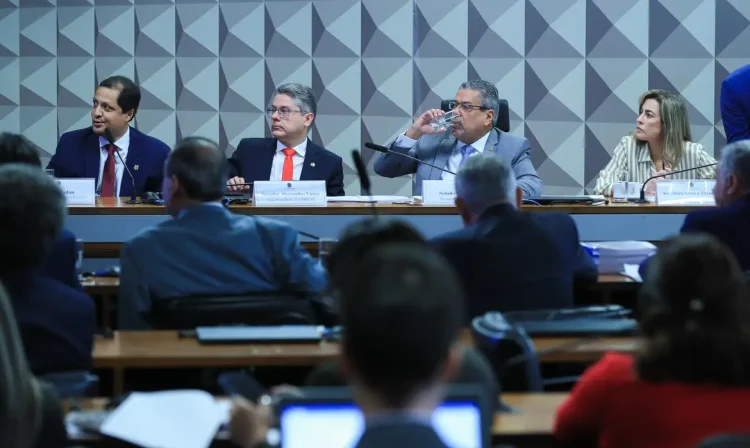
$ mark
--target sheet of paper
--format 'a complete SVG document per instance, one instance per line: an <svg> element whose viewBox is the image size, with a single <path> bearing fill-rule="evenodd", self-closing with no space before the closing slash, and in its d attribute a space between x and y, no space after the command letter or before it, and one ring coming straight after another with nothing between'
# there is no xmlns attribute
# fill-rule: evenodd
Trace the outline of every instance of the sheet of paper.
<svg viewBox="0 0 750 448"><path fill-rule="evenodd" d="M215 401L213 396L203 391L195 390L170 391L147 393L132 392L110 415L101 426L101 432L106 435L148 448L207 448L212 442L219 427L228 417L228 404Z"/></svg>
<svg viewBox="0 0 750 448"><path fill-rule="evenodd" d="M641 283L642 279L639 273L639 265L633 264L624 264L624 270L621 274L631 278L635 281Z"/></svg>

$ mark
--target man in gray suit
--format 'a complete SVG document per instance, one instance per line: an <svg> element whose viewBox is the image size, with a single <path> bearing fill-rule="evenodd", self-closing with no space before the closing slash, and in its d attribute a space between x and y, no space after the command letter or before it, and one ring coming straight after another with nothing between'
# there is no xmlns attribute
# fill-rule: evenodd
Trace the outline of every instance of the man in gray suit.
<svg viewBox="0 0 750 448"><path fill-rule="evenodd" d="M522 189L524 196L541 196L543 183L537 175L530 158L530 145L526 138L512 135L494 128L499 101L497 88L491 83L481 80L474 80L462 83L455 97L454 110L459 114L459 118L453 121L450 131L443 129L433 130L429 123L434 119L445 114L442 110L432 109L425 112L416 120L405 134L398 137L391 145L391 151L406 154L452 172L456 173L464 160L473 155L487 151L507 160L515 174L518 186ZM454 180L453 175L399 155L388 153L381 156L375 164L374 169L377 174L391 178L416 173L413 183L413 195L422 195L422 180Z"/></svg>
<svg viewBox="0 0 750 448"><path fill-rule="evenodd" d="M163 189L166 209L173 218L141 233L125 243L121 251L121 274L118 304L118 323L120 329L148 329L148 316L154 300L207 294L226 295L268 291L318 292L326 285L326 270L300 246L297 231L285 223L261 217L235 215L222 205L228 169L225 156L216 143L200 137L190 137L177 144L165 163Z"/></svg>

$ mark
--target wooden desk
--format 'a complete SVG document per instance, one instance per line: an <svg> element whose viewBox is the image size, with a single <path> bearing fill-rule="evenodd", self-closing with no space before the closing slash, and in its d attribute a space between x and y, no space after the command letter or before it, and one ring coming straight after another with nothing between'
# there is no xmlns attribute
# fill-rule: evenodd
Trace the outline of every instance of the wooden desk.
<svg viewBox="0 0 750 448"><path fill-rule="evenodd" d="M659 241L674 233L680 228L685 214L699 207L659 207L652 204L610 203L609 205L595 206L579 205L523 206L523 210L534 213L561 212L570 214L576 223L582 241L640 240ZM112 254L115 248L114 244L126 241L142 230L168 219L164 207L153 205L127 205L119 198L97 198L96 206L69 206L66 226L83 240L88 256ZM332 203L325 207L256 207L249 205L238 205L230 207L234 213L261 215L285 221L300 230L323 237L337 237L346 226L360 219L371 215L371 205L360 203ZM407 221L429 238L460 228L462 224L455 208L417 205L389 204L377 204L378 214ZM309 242L314 240L302 239Z"/></svg>
<svg viewBox="0 0 750 448"><path fill-rule="evenodd" d="M142 331L138 332L115 332L112 338L96 337L93 353L93 368L113 369L114 394L120 394L124 389L124 370L135 368L230 368L256 366L311 366L336 357L339 352L339 344L335 342L321 342L317 344L250 344L202 345L193 337L180 338L176 331ZM597 361L607 351L633 352L636 343L631 337L614 337L585 341L575 338L556 338L534 338L535 349L542 353L539 360L543 363L591 363ZM462 336L462 342L467 345L473 344L470 332L466 329ZM566 347L547 354L543 353L562 345Z"/></svg>
<svg viewBox="0 0 750 448"><path fill-rule="evenodd" d="M493 443L507 443L522 447L548 445L552 442L552 432L556 410L567 397L568 393L509 393L501 396L503 401L518 412L514 413L496 413L493 421L492 434ZM91 446L103 446L104 440L100 437L83 433L75 427L69 427L69 442L74 445ZM104 410L108 402L107 398L93 398L84 400L81 404L81 410L96 411ZM228 436L226 432L217 434L217 441L227 440ZM66 401L64 408L66 412L70 407L70 403Z"/></svg>

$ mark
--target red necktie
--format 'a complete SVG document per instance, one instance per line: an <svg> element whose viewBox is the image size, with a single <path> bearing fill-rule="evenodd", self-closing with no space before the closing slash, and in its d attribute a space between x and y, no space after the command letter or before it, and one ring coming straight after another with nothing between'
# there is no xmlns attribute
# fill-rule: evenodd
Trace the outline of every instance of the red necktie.
<svg viewBox="0 0 750 448"><path fill-rule="evenodd" d="M289 181L293 180L293 171L294 173L293 158L294 154L296 154L296 150L291 148L286 148L281 151L284 153L285 157L282 170L282 181Z"/></svg>
<svg viewBox="0 0 750 448"><path fill-rule="evenodd" d="M115 181L116 177L115 172L115 147L112 143L107 146L108 155L106 159L102 176L102 183L100 197L113 197L115 190Z"/></svg>

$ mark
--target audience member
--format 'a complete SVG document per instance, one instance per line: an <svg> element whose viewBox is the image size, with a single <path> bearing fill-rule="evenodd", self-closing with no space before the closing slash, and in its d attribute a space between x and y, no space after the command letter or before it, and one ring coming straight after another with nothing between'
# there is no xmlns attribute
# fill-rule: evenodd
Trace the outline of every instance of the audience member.
<svg viewBox="0 0 750 448"><path fill-rule="evenodd" d="M66 210L64 196L54 179L36 167L20 164L7 164L0 166L0 261L0 279L5 285L10 296L31 369L36 374L74 370L88 370L91 366L92 347L96 321L92 299L39 271L61 231Z"/></svg>
<svg viewBox="0 0 750 448"><path fill-rule="evenodd" d="M67 434L63 420L63 410L59 399L54 389L48 385L38 381L31 373L9 298L1 282L0 285L0 439L4 448L58 448L65 445Z"/></svg>
<svg viewBox="0 0 750 448"><path fill-rule="evenodd" d="M66 229L62 229L60 235L50 251L43 268L43 272L73 288L82 289L78 276L76 265L78 257L75 234ZM42 164L39 152L32 142L21 135L4 132L0 134L0 165L11 163L22 163L37 167L41 170Z"/></svg>
<svg viewBox="0 0 750 448"><path fill-rule="evenodd" d="M720 111L727 142L731 143L742 140L750 139L750 63L737 69L722 81L720 95Z"/></svg>
<svg viewBox="0 0 750 448"><path fill-rule="evenodd" d="M433 240L434 245L454 267L462 281L467 297L467 320L490 311L508 311L571 307L573 303L573 287L576 276L579 282L592 283L596 281L597 273L593 261L580 245L577 228L574 222L568 215L559 213L525 213L518 211L523 193L516 186L513 172L507 162L491 155L482 154L470 158L463 164L456 177L456 205L466 228L440 236Z"/></svg>
<svg viewBox="0 0 750 448"><path fill-rule="evenodd" d="M285 223L263 217L235 215L223 206L222 200L226 186L227 163L222 150L213 142L204 138L188 137L176 145L165 163L163 193L167 211L174 218L144 231L125 243L121 251L121 275L118 301L118 324L120 329L144 329L150 326L148 319L153 301L187 296L222 295L283 291L317 293L326 286L326 273L323 267L301 247L297 230Z"/></svg>
<svg viewBox="0 0 750 448"><path fill-rule="evenodd" d="M705 234L684 234L666 241L649 265L649 276L642 288L640 303L642 344L634 356L610 353L587 370L558 411L554 430L557 440L566 446L635 447L693 447L712 434L750 432L750 300L747 281L729 249L712 236Z"/></svg>

